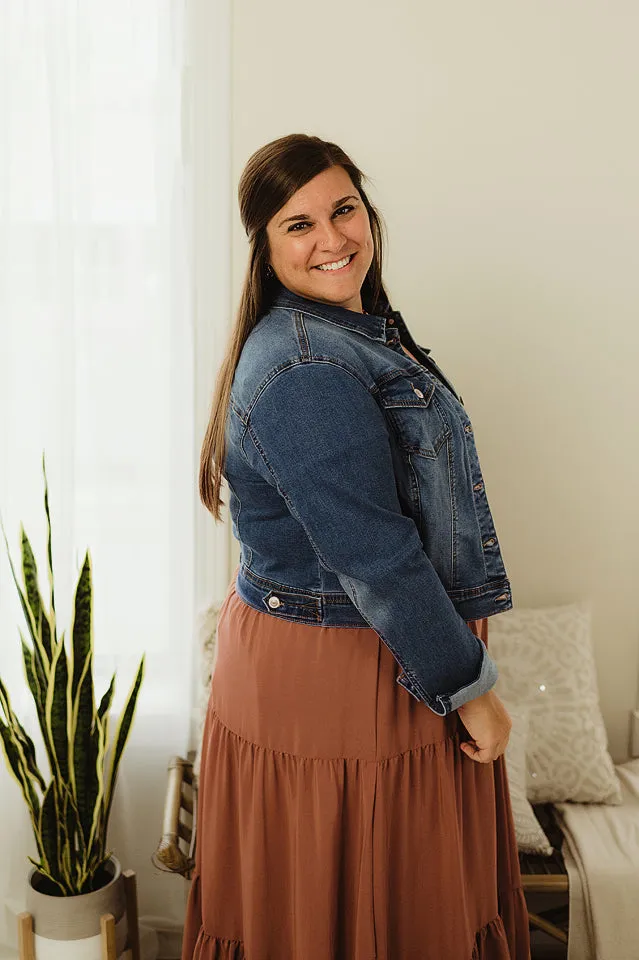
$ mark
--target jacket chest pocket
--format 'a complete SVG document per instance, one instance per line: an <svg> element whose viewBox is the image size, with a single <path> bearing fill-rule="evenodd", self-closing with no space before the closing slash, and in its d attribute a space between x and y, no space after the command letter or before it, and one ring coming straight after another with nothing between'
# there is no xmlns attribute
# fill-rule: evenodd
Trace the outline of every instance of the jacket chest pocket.
<svg viewBox="0 0 639 960"><path fill-rule="evenodd" d="M450 434L450 429L444 417L436 395L436 384L424 376L407 376L403 374L378 386L381 404L390 429L395 435L400 446L411 454L435 459Z"/></svg>

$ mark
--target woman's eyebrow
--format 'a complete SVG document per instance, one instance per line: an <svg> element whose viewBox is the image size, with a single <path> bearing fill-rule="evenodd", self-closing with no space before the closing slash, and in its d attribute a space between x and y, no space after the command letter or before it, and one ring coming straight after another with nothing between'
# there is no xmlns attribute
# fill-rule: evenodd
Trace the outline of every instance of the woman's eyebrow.
<svg viewBox="0 0 639 960"><path fill-rule="evenodd" d="M297 214L284 219L278 225L279 228L284 224L290 221L295 221L307 219L311 219L309 215L303 214ZM354 195L348 195L336 200L333 204L333 209L337 208L349 199L359 199Z"/></svg>

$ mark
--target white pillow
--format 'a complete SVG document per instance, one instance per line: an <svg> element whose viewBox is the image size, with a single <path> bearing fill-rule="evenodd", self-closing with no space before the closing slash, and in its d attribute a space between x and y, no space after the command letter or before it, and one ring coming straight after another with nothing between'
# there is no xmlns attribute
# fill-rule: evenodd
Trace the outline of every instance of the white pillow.
<svg viewBox="0 0 639 960"><path fill-rule="evenodd" d="M518 851L527 853L551 856L553 852L553 847L538 820L526 795L526 750L529 725L529 707L507 702L504 698L503 703L511 717L512 725L505 753L505 762Z"/></svg>
<svg viewBox="0 0 639 960"><path fill-rule="evenodd" d="M493 689L499 697L519 706L529 706L529 729L527 745L527 797L532 803L566 802L622 804L621 789L608 748L607 735L600 709L591 633L591 601L582 600L561 606L532 609L512 609L492 618L489 627L489 649L498 666L499 676Z"/></svg>

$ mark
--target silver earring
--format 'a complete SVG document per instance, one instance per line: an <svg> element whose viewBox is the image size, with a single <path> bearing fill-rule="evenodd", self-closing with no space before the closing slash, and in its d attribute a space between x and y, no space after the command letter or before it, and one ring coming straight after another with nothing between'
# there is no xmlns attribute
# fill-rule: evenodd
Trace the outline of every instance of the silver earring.
<svg viewBox="0 0 639 960"><path fill-rule="evenodd" d="M271 278L274 276L274 272L270 264L268 264L267 267L266 274L267 278Z"/></svg>

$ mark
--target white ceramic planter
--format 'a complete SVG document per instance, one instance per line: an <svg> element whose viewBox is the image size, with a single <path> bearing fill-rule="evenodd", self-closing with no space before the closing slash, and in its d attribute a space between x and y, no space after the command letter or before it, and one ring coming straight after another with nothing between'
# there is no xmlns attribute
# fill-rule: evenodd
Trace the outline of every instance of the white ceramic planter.
<svg viewBox="0 0 639 960"><path fill-rule="evenodd" d="M33 918L35 947L35 960L103 960L100 921L102 915L109 913L115 917L116 951L118 959L124 952L127 936L127 924L124 882L119 861L113 855L107 865L111 878L107 885L91 893L66 897L51 896L38 890L39 875L35 867L29 872L26 899L26 908Z"/></svg>

